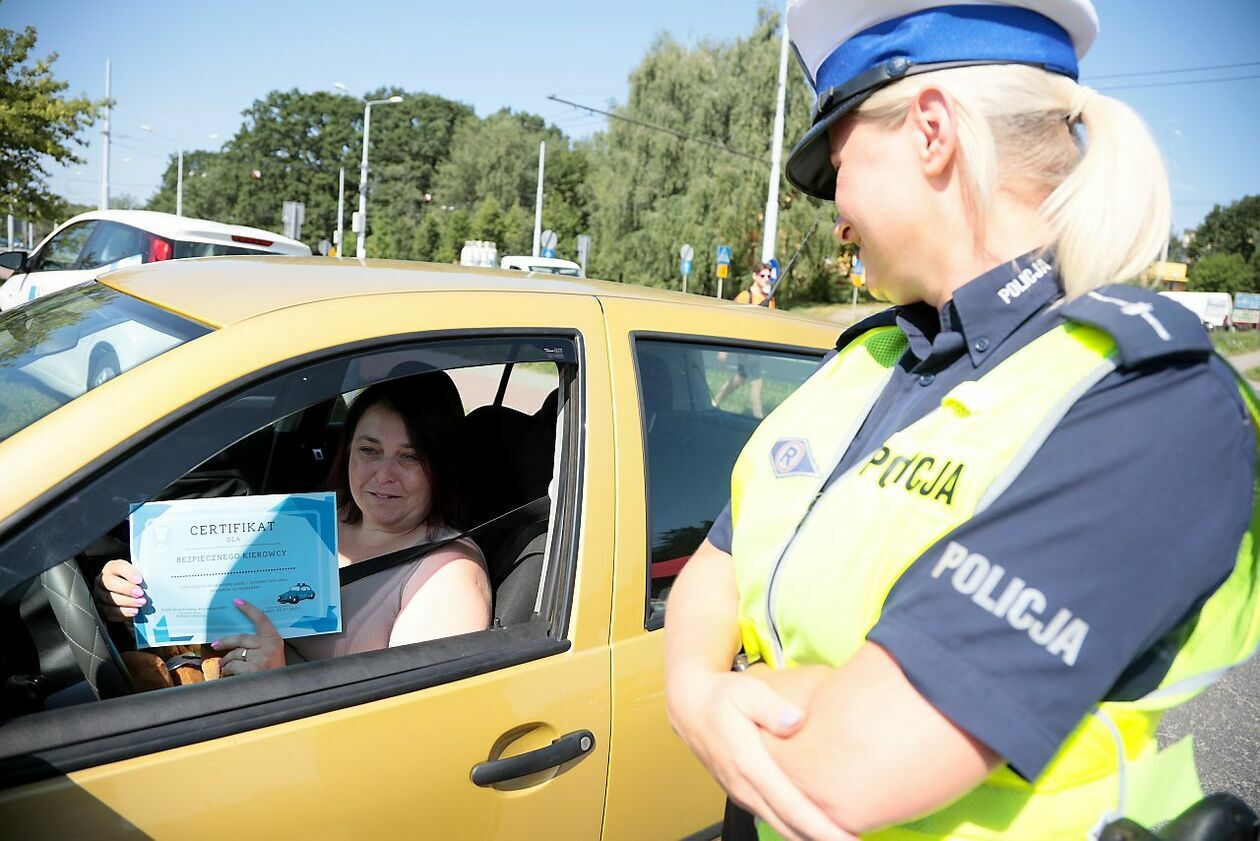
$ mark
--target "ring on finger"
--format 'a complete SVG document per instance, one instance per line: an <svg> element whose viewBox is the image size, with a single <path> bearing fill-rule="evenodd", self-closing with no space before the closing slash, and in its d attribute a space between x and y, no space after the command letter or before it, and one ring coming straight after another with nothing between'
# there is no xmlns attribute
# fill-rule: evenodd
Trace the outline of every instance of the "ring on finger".
<svg viewBox="0 0 1260 841"><path fill-rule="evenodd" d="M241 653L240 658L242 662L247 661L248 648L240 648Z"/></svg>

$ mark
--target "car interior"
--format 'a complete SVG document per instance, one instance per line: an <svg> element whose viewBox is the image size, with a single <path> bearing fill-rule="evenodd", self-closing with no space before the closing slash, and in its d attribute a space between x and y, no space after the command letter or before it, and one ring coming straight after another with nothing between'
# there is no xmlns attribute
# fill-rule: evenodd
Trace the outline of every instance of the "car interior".
<svg viewBox="0 0 1260 841"><path fill-rule="evenodd" d="M465 412L460 441L451 443L466 454L465 464L475 511L469 533L485 554L493 591L493 628L531 621L538 609L556 481L553 470L563 437L557 435L557 421L576 381L577 365L567 362L529 362L523 367L510 362L476 369L483 376L501 371L493 399L475 406L462 394ZM137 687L120 652L135 647L130 628L101 621L91 598L91 583L107 560L128 557L129 523L124 519L74 556L38 575L0 604L0 628L8 641L0 655L0 719L134 693ZM152 501L303 492L329 489L329 470L342 437L347 409L359 388L314 402L242 437L151 496ZM532 377L534 406L510 406L513 389L521 376ZM414 377L415 362L392 366L385 380ZM538 403L539 383L549 379L554 385ZM364 371L392 362L389 357L362 364ZM431 370L421 376L451 377L447 372Z"/></svg>

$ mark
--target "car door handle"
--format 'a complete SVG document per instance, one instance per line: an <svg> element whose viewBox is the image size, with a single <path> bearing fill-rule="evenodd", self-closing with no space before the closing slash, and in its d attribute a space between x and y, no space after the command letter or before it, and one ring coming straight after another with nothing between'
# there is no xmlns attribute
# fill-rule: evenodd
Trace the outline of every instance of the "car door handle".
<svg viewBox="0 0 1260 841"><path fill-rule="evenodd" d="M507 758L484 761L472 767L471 778L476 785L484 787L521 777L563 764L589 752L595 745L594 735L588 730L579 730L557 738L548 746Z"/></svg>

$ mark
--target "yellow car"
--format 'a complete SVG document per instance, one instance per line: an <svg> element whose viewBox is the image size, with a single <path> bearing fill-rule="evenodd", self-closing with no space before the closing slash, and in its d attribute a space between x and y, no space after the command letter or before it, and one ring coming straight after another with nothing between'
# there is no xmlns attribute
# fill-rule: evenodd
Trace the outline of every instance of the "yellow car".
<svg viewBox="0 0 1260 841"><path fill-rule="evenodd" d="M408 263L228 257L140 267L111 274L0 314L0 765L0 826L13 837L339 837L628 839L714 837L722 816L723 795L671 731L664 716L661 631L669 585L726 500L732 462L758 420L809 375L835 339L835 327L783 313L625 285ZM516 511L481 539L494 585L494 627L482 632L142 693L123 656L129 640L98 619L88 588L102 561L125 550L129 509L147 500L310 491L321 485L349 402L362 387L417 367L446 369L459 388L481 520Z"/></svg>

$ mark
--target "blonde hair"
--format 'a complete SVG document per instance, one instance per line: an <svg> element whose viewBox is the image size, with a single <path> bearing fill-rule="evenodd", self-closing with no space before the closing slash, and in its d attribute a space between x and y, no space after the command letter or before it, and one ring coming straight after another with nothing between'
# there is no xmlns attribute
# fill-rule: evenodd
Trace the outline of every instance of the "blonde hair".
<svg viewBox="0 0 1260 841"><path fill-rule="evenodd" d="M1038 211L1054 233L1055 258L1069 299L1099 286L1136 277L1160 253L1169 236L1171 215L1169 189L1162 157L1145 123L1129 106L1079 85L1065 76L1022 65L987 65L940 70L909 77L880 89L857 110L857 116L891 127L901 124L920 90L931 84L952 98L958 123L964 197L983 243L983 229L992 197L1001 185L1045 198Z"/></svg>

